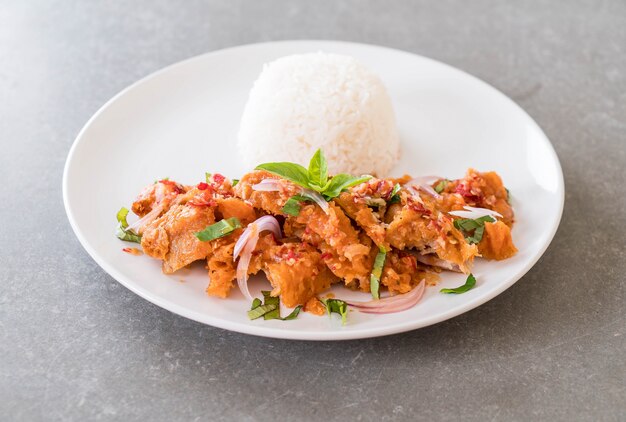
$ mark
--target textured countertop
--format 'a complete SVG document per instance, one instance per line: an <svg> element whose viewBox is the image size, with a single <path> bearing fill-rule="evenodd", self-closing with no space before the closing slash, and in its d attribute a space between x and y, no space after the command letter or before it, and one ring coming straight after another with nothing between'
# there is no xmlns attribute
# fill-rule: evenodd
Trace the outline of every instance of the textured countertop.
<svg viewBox="0 0 626 422"><path fill-rule="evenodd" d="M0 311L0 420L329 420L583 420L626 421L626 320L624 287L626 274L626 2L622 1L472 1L249 1L99 1L3 1L0 5ZM562 224L546 254L524 278L497 298L468 313L438 325L395 336L348 342L299 342L257 338L205 326L164 311L131 293L100 269L79 244L68 223L62 204L61 179L66 155L79 129L105 101L134 81L166 65L209 51L240 44L282 39L338 39L391 46L438 59L480 77L517 101L545 130L560 157L567 187Z"/></svg>

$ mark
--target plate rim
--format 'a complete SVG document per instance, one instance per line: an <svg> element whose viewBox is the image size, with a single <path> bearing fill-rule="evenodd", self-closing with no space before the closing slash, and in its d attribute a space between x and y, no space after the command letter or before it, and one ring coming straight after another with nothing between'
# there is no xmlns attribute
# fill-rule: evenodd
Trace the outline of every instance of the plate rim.
<svg viewBox="0 0 626 422"><path fill-rule="evenodd" d="M274 41L246 44L220 49L190 57L163 67L143 77L124 88L103 104L87 121L78 133L69 150L64 167L62 181L62 191L64 208L73 231L81 245L98 265L119 283L142 298L157 306L184 317L206 325L250 335L279 339L325 341L348 340L386 336L414 330L442 322L467 312L491 300L509 288L522 278L537 262L544 254L552 242L561 222L564 207L565 191L564 177L561 164L554 147L545 133L533 118L522 107L501 91L485 81L459 68L437 60L408 51L379 45L344 41L304 39ZM249 48L264 47L279 44L304 44L307 43L366 47L386 50L399 54L414 56L454 70L473 80L503 99L524 116L528 123L533 126L546 145L557 170L557 178L558 214L545 243L536 251L528 262L505 282L500 283L487 294L478 297L435 316L423 318L417 322L411 320L388 327L345 330L301 331L283 330L279 328L246 324L216 318L210 315L192 311L184 307L161 298L127 280L124 275L101 258L82 233L75 219L68 196L69 183L68 176L77 147L92 124L113 104L121 97L136 87L147 82L172 69L198 59Z"/></svg>

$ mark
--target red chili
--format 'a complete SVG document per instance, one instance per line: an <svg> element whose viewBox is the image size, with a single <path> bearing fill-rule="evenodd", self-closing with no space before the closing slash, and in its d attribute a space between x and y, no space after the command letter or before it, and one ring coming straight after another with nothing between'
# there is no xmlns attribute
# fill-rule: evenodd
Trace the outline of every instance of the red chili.
<svg viewBox="0 0 626 422"><path fill-rule="evenodd" d="M431 211L427 209L420 203L416 201L412 200L410 200L407 205L412 210L418 213L425 215L430 215Z"/></svg>
<svg viewBox="0 0 626 422"><path fill-rule="evenodd" d="M480 199L480 195L476 195L472 193L469 187L462 183L460 183L456 186L455 191L455 193L457 193L468 200L474 202L478 202Z"/></svg>
<svg viewBox="0 0 626 422"><path fill-rule="evenodd" d="M221 184L224 182L225 178L224 176L218 173L216 173L213 175L213 179L216 183Z"/></svg>
<svg viewBox="0 0 626 422"><path fill-rule="evenodd" d="M200 182L197 186L198 189L201 190L206 190L209 186L208 184L204 182Z"/></svg>
<svg viewBox="0 0 626 422"><path fill-rule="evenodd" d="M333 255L330 253L322 253L320 257L323 261L324 260L332 258Z"/></svg>

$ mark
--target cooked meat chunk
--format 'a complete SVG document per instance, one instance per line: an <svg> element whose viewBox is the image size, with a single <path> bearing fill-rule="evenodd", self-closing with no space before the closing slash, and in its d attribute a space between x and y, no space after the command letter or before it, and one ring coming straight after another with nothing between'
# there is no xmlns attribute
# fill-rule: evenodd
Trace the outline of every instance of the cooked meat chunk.
<svg viewBox="0 0 626 422"><path fill-rule="evenodd" d="M387 203L391 198L395 182L390 180L372 178L366 182L358 185L341 194L335 201L349 217L355 221L379 247L387 248L388 250L389 246L385 239L385 224L381 221L385 214Z"/></svg>
<svg viewBox="0 0 626 422"><path fill-rule="evenodd" d="M212 247L210 242L200 242L193 233L203 230L207 226L215 222L215 218L213 208L206 206L184 205L180 204L172 207L164 214L146 227L143 234L141 244L144 251L147 255L163 260L163 273L170 274L196 260L204 259L211 251Z"/></svg>
<svg viewBox="0 0 626 422"><path fill-rule="evenodd" d="M172 181L164 179L153 184L146 186L138 196L132 206L132 211L141 218L154 209L157 205L165 204L167 209L174 199L180 194L186 192L189 188Z"/></svg>
<svg viewBox="0 0 626 422"><path fill-rule="evenodd" d="M393 249L387 253L381 280L381 284L387 287L390 292L396 294L402 294L410 291L425 278L427 284L435 284L438 279L437 275L417 262L414 255Z"/></svg>
<svg viewBox="0 0 626 422"><path fill-rule="evenodd" d="M517 252L517 248L513 244L511 233L511 228L501 221L494 223L486 223L482 240L478 245L478 249L480 253L484 258L488 259L503 260L512 257Z"/></svg>
<svg viewBox="0 0 626 422"><path fill-rule="evenodd" d="M454 227L452 218L437 210L432 203L416 194L415 195L403 190L401 194L401 206L391 207L388 213L389 226L386 232L386 240L394 247L401 250L413 248L422 253L435 253L441 259L457 265L465 273L469 272L473 259L478 253L476 246L468 244L459 230Z"/></svg>
<svg viewBox="0 0 626 422"><path fill-rule="evenodd" d="M263 269L273 288L271 296L280 296L284 305L288 307L294 307L298 305L303 305L312 297L328 289L332 283L339 279L330 271L321 258L321 253L310 245L298 242L296 243L287 243L274 246L265 252L266 256Z"/></svg>
<svg viewBox="0 0 626 422"><path fill-rule="evenodd" d="M254 208L258 208L268 213L276 215L284 215L282 210L287 200L301 192L301 188L291 182L281 178L268 172L259 170L244 175L234 189L236 195L251 204ZM265 180L275 180L281 190L275 192L261 191L254 190L253 186Z"/></svg>
<svg viewBox="0 0 626 422"><path fill-rule="evenodd" d="M514 220L514 215L513 210L508 201L508 193L502 182L498 174L494 172L487 172L481 173L473 169L469 169L463 179L455 180L447 184L443 192L444 198L443 203L444 207L448 210L462 209L464 205L489 209L499 212L503 217L503 221L510 227Z"/></svg>
<svg viewBox="0 0 626 422"><path fill-rule="evenodd" d="M306 205L302 207L298 216L291 216L287 218L284 228L286 236L295 236L306 242L319 248L327 265L335 275L345 280L346 284L350 284L356 281L366 281L372 266L370 260L371 240L360 237L358 232L352 227L349 219L338 206L331 202L329 202L329 215L316 205Z"/></svg>

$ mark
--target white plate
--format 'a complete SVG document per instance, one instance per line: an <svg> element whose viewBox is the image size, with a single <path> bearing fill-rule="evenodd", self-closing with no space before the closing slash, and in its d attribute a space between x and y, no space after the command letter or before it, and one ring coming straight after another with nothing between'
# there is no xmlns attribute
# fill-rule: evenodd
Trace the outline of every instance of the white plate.
<svg viewBox="0 0 626 422"><path fill-rule="evenodd" d="M414 54L375 46L331 41L290 41L251 45L223 50L190 59L156 72L124 90L101 108L83 128L71 149L66 164L63 183L64 204L71 224L82 245L101 267L130 290L155 304L185 317L214 326L249 334L288 339L328 340L364 338L391 334L427 326L453 317L485 303L509 287L529 270L547 248L559 224L564 200L563 176L557 156L544 133L524 111L500 92L478 79L452 67ZM465 277L458 274L444 274L440 286L429 288L419 305L405 312L377 316L350 312L348 325L342 326L337 318L319 317L304 313L293 321L249 321L246 315L250 305L237 290L226 301L205 295L207 274L200 263L169 277L160 272L160 262L144 256L136 257L123 252L121 248L130 245L114 237L115 215L120 206L128 206L143 186L164 177L191 184L202 181L205 171L218 172L236 178L246 171L239 161L235 143L239 120L250 88L264 63L285 55L321 51L352 55L379 74L389 91L395 108L402 141L402 157L393 174L462 176L468 167L497 171L511 191L516 215L513 238L520 251L514 258L501 262L477 261L473 271L478 281L476 288L462 295L441 295L438 288L462 285ZM335 288L337 297L359 297L366 300L368 295ZM267 286L267 281L260 278L251 283L253 292Z"/></svg>

